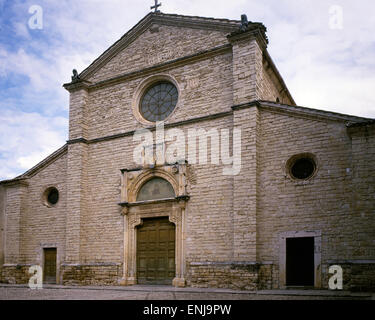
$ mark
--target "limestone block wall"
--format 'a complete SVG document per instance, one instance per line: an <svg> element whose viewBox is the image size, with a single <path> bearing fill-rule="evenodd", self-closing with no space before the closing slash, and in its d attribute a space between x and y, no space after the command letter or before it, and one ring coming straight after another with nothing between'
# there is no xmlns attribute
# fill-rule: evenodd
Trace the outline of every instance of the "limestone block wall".
<svg viewBox="0 0 375 320"><path fill-rule="evenodd" d="M81 217L81 248L81 263L123 263L123 219L121 215L120 198L120 170L126 168L133 168L137 166L133 161L133 150L139 142L133 142L132 136L95 143L89 145L89 158L86 166L87 172L87 210L83 211ZM233 176L222 176L223 165L211 165L211 153L208 152L209 165L189 165L188 172L188 191L191 198L187 204L186 214L187 228L186 250L188 261L226 261L232 259L233 232L231 228L232 220L231 212ZM186 133L186 150L188 150L187 139L189 129L203 129L207 131L213 128L217 129L231 128L233 119L229 116L212 121L205 121L178 127ZM212 226L208 229L202 229L202 225Z"/></svg>
<svg viewBox="0 0 375 320"><path fill-rule="evenodd" d="M25 209L22 213L21 230L21 256L19 262L31 264L37 264L42 266L42 248L47 246L56 247L60 257L64 257L65 245L65 229L67 201L67 187L66 183L67 175L67 155L66 153L45 167L43 169L28 180L29 185L27 195L25 198ZM43 199L43 194L48 187L55 187L59 192L59 201L55 206L51 207L46 206Z"/></svg>
<svg viewBox="0 0 375 320"><path fill-rule="evenodd" d="M227 44L226 32L210 30L202 30L190 28L174 26L167 26L154 24L151 28L147 30L125 48L117 54L105 65L87 78L92 82L97 82L123 74L128 73L171 60L190 55L219 46ZM158 41L154 41L156 37Z"/></svg>
<svg viewBox="0 0 375 320"><path fill-rule="evenodd" d="M3 269L3 277L2 281L12 283L26 283L30 277L28 273L28 268L33 265L39 265L43 267L43 248L48 248L52 247L57 248L58 269L65 256L65 228L67 192L66 185L66 166L67 156L64 154L57 159L45 167L27 180L27 186L5 186L6 194L6 220L4 220L4 247L6 254ZM53 186L59 190L59 201L55 206L51 207L46 206L43 196L46 189Z"/></svg>
<svg viewBox="0 0 375 320"><path fill-rule="evenodd" d="M211 159L211 152L208 153L208 163L204 164L200 161L195 164L188 165L188 191L190 198L187 204L186 215L186 220L187 224L186 231L186 257L188 272L193 269L192 263L207 262L214 262L231 261L233 257L234 234L233 233L233 176L223 175L223 169L231 166L223 164L221 160L219 165L212 164ZM197 123L184 127L184 130L191 129L203 129L207 131L218 128L219 134L221 129L228 129L232 130L233 120L231 116L227 116L219 119Z"/></svg>
<svg viewBox="0 0 375 320"><path fill-rule="evenodd" d="M120 195L120 182L121 174L120 170L129 166L134 167L132 163L133 148L132 137L127 137L88 145L89 156L85 165L87 173L87 179L85 184L87 205L85 210L81 211L80 222L80 262L84 264L95 263L123 263L123 234L124 230L123 221L121 214L121 207L117 204L121 202Z"/></svg>
<svg viewBox="0 0 375 320"><path fill-rule="evenodd" d="M233 126L241 130L241 172L237 175L233 176L233 211L234 261L245 261L256 262L256 241L257 219L257 190L258 186L257 182L258 178L257 172L259 164L258 161L259 157L258 150L258 136L259 116L257 108L234 110L233 120Z"/></svg>
<svg viewBox="0 0 375 320"><path fill-rule="evenodd" d="M5 214L4 210L5 206L5 196L6 194L3 186L0 186L0 283L2 279L2 269L4 261L4 220Z"/></svg>
<svg viewBox="0 0 375 320"><path fill-rule="evenodd" d="M285 104L294 105L294 103L289 97L286 93L279 80L278 80L274 70L271 68L270 64L267 60L263 58L262 69L259 82L258 80L260 93L259 95L261 100L271 101L276 102L278 98L281 104Z"/></svg>
<svg viewBox="0 0 375 320"><path fill-rule="evenodd" d="M28 283L31 276L28 272L30 265L23 264L19 264L15 265L8 265L3 267L2 274L2 278L0 279L1 283L14 284L26 284Z"/></svg>
<svg viewBox="0 0 375 320"><path fill-rule="evenodd" d="M233 61L232 59L233 75L233 105L238 105L250 102L256 100L264 100L276 102L278 98L280 103L295 105L288 93L284 83L277 74L278 72L267 52L266 45L262 40L254 37L250 34L244 34L239 36L232 36L228 39L232 45Z"/></svg>
<svg viewBox="0 0 375 320"><path fill-rule="evenodd" d="M87 78L93 83L222 45L229 45L219 52L153 70L147 70L110 84L97 84L90 88L80 82L71 90L68 152L43 168L24 183L7 185L5 190L0 189L0 262L4 281L15 283L26 282L28 266L43 263L43 247L57 247L59 282L66 284L118 284L123 275L124 249L124 219L121 215L121 169L133 169L140 166L134 162L133 151L139 142L133 141L133 130L149 126L138 122L133 113L135 97L141 85L152 76L168 76L177 83L180 96L176 109L166 121L166 125L177 123L176 128L184 131L186 148L189 129L193 132L228 129L241 129L241 173L234 176L223 175L223 162L212 164L209 150L206 165L188 158L187 188L190 198L186 203L184 236L187 285L194 286L225 287L249 290L279 288L284 271L280 266L282 247L279 237L287 232L315 232L322 236L318 247L323 289L328 285L328 267L333 263L343 265L345 288L364 288L365 281L371 287L375 278L373 259L375 255L374 217L375 165L374 130L370 127L347 128L344 122L335 120L279 111L259 105L250 107L242 105L258 99L292 103L282 90L279 80L264 60L265 46L251 34L241 34L228 40L225 32L155 25ZM319 170L311 180L301 183L291 179L286 169L287 160L294 155L307 152L315 154ZM41 198L44 190L51 186L57 187L60 193L59 203L53 208L45 207ZM218 150L209 138L208 146Z"/></svg>
<svg viewBox="0 0 375 320"><path fill-rule="evenodd" d="M352 143L353 190L352 194L353 198L353 224L357 229L353 229L353 242L354 240L353 257L359 259L375 259L375 231L374 227L375 223L375 171L375 131L374 126L363 126L356 128L350 128L349 131Z"/></svg>
<svg viewBox="0 0 375 320"><path fill-rule="evenodd" d="M66 285L118 285L118 279L121 278L122 270L121 266L118 264L110 264L98 263L96 264L88 264L90 265L80 264L75 266L70 264L70 265L62 264L62 282Z"/></svg>
<svg viewBox="0 0 375 320"><path fill-rule="evenodd" d="M172 68L159 71L155 74L171 76L177 82L177 86L179 90L179 101L175 110L172 114L165 122L166 124L214 114L221 112L229 111L232 104L232 68L231 64L232 56L230 51L219 55ZM90 90L88 104L88 112L87 117L89 122L88 133L88 138L93 139L130 131L143 127L137 120L133 113L132 106L137 92L137 88L153 74L145 74L114 85Z"/></svg>
<svg viewBox="0 0 375 320"><path fill-rule="evenodd" d="M351 269L351 278L350 287L359 290L374 290L375 286L375 189L375 130L373 125L349 128L349 133L352 140L353 188L353 250L352 254L354 259L358 259L360 263L350 265Z"/></svg>
<svg viewBox="0 0 375 320"><path fill-rule="evenodd" d="M262 51L256 39L247 37L237 40L233 40L232 44L233 60L233 105L236 105L259 99L258 81L262 66Z"/></svg>
<svg viewBox="0 0 375 320"><path fill-rule="evenodd" d="M6 217L4 235L5 239L4 240L4 264L3 266L16 264L21 262L21 238L22 216L25 212L25 197L27 193L28 186L24 183L18 183L7 186L6 193L6 202L5 207Z"/></svg>
<svg viewBox="0 0 375 320"><path fill-rule="evenodd" d="M220 263L242 260L251 261L255 260L255 250L251 251L247 242L249 235L255 242L255 232L249 233L247 229L250 224L242 225L233 217L233 190L234 176L222 176L224 165L211 165L211 152L207 155L210 162L206 165L188 165L188 190L190 197L186 210L186 253L187 277L193 284L198 274L202 271L201 278L207 272L195 267L196 263L217 263L214 267L225 274L226 267L221 267ZM85 167L87 171L87 208L81 212L80 223L80 263L87 269L91 266L98 268L95 264L123 264L123 219L121 215L120 200L120 169L135 167L132 157L133 151L137 143L132 141L132 136L89 144L89 156ZM232 115L228 115L218 119L203 121L178 127L187 134L189 129L203 129L207 131L211 129L232 129L233 123ZM239 181L238 186L245 190L240 195L242 201L248 201L247 185ZM243 160L247 166L251 166L253 151L248 155L245 151ZM244 208L242 212L243 218L256 228L254 223L250 223L250 216ZM71 272L64 271L64 279L69 279ZM245 132L248 125L247 118L243 121L246 125ZM75 266L71 265L63 268L67 270ZM85 271L80 276L90 274ZM247 279L252 281L254 274ZM247 286L254 284L244 282ZM254 216L255 211L249 211ZM250 138L245 134L244 139ZM235 225L240 229L234 230Z"/></svg>
<svg viewBox="0 0 375 320"><path fill-rule="evenodd" d="M87 90L83 89L78 89L80 90L75 90L70 93L70 97L69 120L69 138L70 140L82 138L86 138L88 129L89 119L87 115L88 101L88 94Z"/></svg>
<svg viewBox="0 0 375 320"><path fill-rule="evenodd" d="M328 264L353 259L359 247L358 236L356 230L364 230L363 243L368 245L363 249L365 254L360 257L369 259L374 256L369 254L373 248L373 234L371 230L374 225L372 217L368 214L365 219L369 227L364 227L356 217L362 214L356 209L353 200L355 185L356 167L362 163L364 171L371 169L364 161L355 161L355 157L366 158L372 156L372 150L352 150L352 141L347 131L345 124L332 121L321 121L317 119L301 118L295 115L291 116L262 109L260 127L262 142L260 149L259 186L260 190L257 220L257 256L259 261L272 261L275 267L275 279L280 257L280 245L279 236L281 232L296 231L314 231L321 232L322 287L328 288L327 274ZM286 170L286 162L293 155L307 152L316 155L318 168L316 175L310 180L306 182L297 182L292 180ZM373 181L365 181L363 189L362 197L367 200L365 207L374 208L373 199L368 191L373 187ZM367 209L369 213L373 209ZM367 158L368 163L372 162Z"/></svg>
<svg viewBox="0 0 375 320"><path fill-rule="evenodd" d="M229 264L195 265L191 273L188 283L188 285L192 287L209 288L230 288L236 290L243 290L256 291L259 287L259 265L238 265L227 263Z"/></svg>
<svg viewBox="0 0 375 320"><path fill-rule="evenodd" d="M65 246L66 250L65 258L65 262L70 263L80 263L81 231L81 218L87 207L88 196L87 183L87 173L88 151L88 146L84 143L76 143L68 146L67 169L67 197L66 220L66 224L65 228L66 232L66 241Z"/></svg>

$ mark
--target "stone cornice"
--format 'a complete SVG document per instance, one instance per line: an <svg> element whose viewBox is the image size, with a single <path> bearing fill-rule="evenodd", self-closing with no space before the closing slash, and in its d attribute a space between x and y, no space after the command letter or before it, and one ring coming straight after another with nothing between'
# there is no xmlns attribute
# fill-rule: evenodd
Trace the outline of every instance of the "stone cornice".
<svg viewBox="0 0 375 320"><path fill-rule="evenodd" d="M297 106L279 104L269 101L256 100L246 103L232 106L230 111L223 112L176 122L164 124L165 129L177 127L199 122L208 121L225 117L233 116L233 112L245 109L256 107L278 113L285 113L306 118L316 119L318 120L348 123L349 122L358 125L374 121L373 119L363 118L326 111ZM79 143L91 144L108 141L125 137L132 136L135 134L135 130L133 130L113 135L90 139L79 138L67 141L68 145ZM145 128L151 131L156 131L156 126Z"/></svg>
<svg viewBox="0 0 375 320"><path fill-rule="evenodd" d="M119 206L124 207L133 207L147 205L151 204L155 204L171 202L187 201L191 198L187 195L182 195L184 196L179 196L174 198L162 199L153 200L134 202L126 202L118 203Z"/></svg>
<svg viewBox="0 0 375 320"><path fill-rule="evenodd" d="M67 145L75 144L78 143L82 143L87 144L90 142L86 139L84 138L78 138L76 139L72 139L67 141Z"/></svg>
<svg viewBox="0 0 375 320"><path fill-rule="evenodd" d="M374 120L370 120L359 122L349 122L346 124L348 133L351 135L355 134L364 135L373 135L375 131L375 118Z"/></svg>
<svg viewBox="0 0 375 320"><path fill-rule="evenodd" d="M359 122L348 122L347 125L348 128L366 127L369 126L375 126L375 119L370 119L370 120Z"/></svg>
<svg viewBox="0 0 375 320"><path fill-rule="evenodd" d="M77 90L83 89L88 90L88 89L91 84L91 82L84 80L80 80L82 79L74 81L73 82L64 84L63 87L70 92Z"/></svg>
<svg viewBox="0 0 375 320"><path fill-rule="evenodd" d="M0 185L3 185L8 187L13 186L21 186L26 187L30 184L26 181L26 178L17 178L10 180L6 180L0 181Z"/></svg>
<svg viewBox="0 0 375 320"><path fill-rule="evenodd" d="M232 111L227 111L229 112L224 112L205 116L186 120L173 123L168 123L164 125L165 130L166 129L181 126L193 123L212 120L215 119L230 116L232 115ZM67 145L78 143L92 144L95 143L102 142L134 135L136 131L132 130L127 132L117 134L109 136L102 137L89 140L82 138L75 139L67 141ZM156 131L156 126L145 128L151 131Z"/></svg>
<svg viewBox="0 0 375 320"><path fill-rule="evenodd" d="M257 100L237 105L235 105L231 107L233 111L236 111L253 107L260 107L261 105L259 101Z"/></svg>
<svg viewBox="0 0 375 320"><path fill-rule="evenodd" d="M120 169L121 173L128 172L134 172L141 171L148 168L142 167L138 167L134 168ZM188 162L186 161L182 161L184 162L169 163L165 163L161 166L159 165L156 167L173 167L182 163L183 164L187 164Z"/></svg>
<svg viewBox="0 0 375 320"><path fill-rule="evenodd" d="M222 19L211 18L195 16L188 16L184 15L170 14L159 13L152 16L152 22L156 23L160 25L174 26L201 29L217 31L228 32L232 32L237 29L240 25L240 21L236 20Z"/></svg>
<svg viewBox="0 0 375 320"><path fill-rule="evenodd" d="M246 31L236 31L227 36L228 41L233 44L233 43L254 38L257 40L260 46L263 50L267 48L268 44L268 40L265 31L266 33L266 28L261 24L256 24L250 28Z"/></svg>

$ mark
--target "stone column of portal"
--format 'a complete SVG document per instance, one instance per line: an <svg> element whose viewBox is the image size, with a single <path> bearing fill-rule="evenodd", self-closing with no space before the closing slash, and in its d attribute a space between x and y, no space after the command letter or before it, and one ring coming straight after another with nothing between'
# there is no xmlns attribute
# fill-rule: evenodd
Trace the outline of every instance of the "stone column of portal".
<svg viewBox="0 0 375 320"><path fill-rule="evenodd" d="M260 91L262 75L262 69L263 49L267 46L267 42L265 34L265 29L262 24L249 25L248 30L235 32L227 37L233 48L233 127L241 130L241 171L239 175L234 176L233 195L233 233L234 231L233 255L232 260L239 262L257 262L256 243L257 235L257 223L256 218L257 212L258 156L259 132L260 128L259 111L256 103L250 103L260 99Z"/></svg>
<svg viewBox="0 0 375 320"><path fill-rule="evenodd" d="M67 200L66 223L66 230L65 265L80 264L81 229L81 217L86 207L86 200L85 193L86 183L88 154L87 135L87 114L88 92L87 83L81 80L63 86L70 92L69 136L68 147L67 172Z"/></svg>

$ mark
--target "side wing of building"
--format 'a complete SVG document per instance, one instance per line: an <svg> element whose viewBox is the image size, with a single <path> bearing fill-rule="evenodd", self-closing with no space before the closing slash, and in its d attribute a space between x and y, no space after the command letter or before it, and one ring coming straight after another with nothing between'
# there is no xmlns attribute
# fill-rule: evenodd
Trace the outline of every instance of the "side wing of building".
<svg viewBox="0 0 375 320"><path fill-rule="evenodd" d="M66 146L60 149L28 172L16 179L2 182L0 186L0 196L2 196L0 203L1 248L0 257L2 264L1 281L8 283L27 283L31 276L28 272L29 268L34 265L44 266L44 249L57 249L57 272L64 259L66 232L66 198L67 191L66 187L67 169L67 150ZM53 189L57 190L57 198L51 198L51 193Z"/></svg>

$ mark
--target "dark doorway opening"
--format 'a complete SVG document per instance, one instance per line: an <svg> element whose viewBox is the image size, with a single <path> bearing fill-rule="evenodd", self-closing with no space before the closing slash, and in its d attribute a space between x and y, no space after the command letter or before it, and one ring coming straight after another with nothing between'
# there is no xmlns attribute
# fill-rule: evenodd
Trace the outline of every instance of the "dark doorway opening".
<svg viewBox="0 0 375 320"><path fill-rule="evenodd" d="M43 279L44 283L52 284L56 284L56 268L57 252L56 248L48 248L44 249L44 258Z"/></svg>
<svg viewBox="0 0 375 320"><path fill-rule="evenodd" d="M286 238L286 286L314 286L314 237L307 237L303 238Z"/></svg>
<svg viewBox="0 0 375 320"><path fill-rule="evenodd" d="M175 276L175 225L170 222L168 218L159 218L157 219L144 219L142 224L137 231L137 276L138 284L172 285L172 281Z"/></svg>

